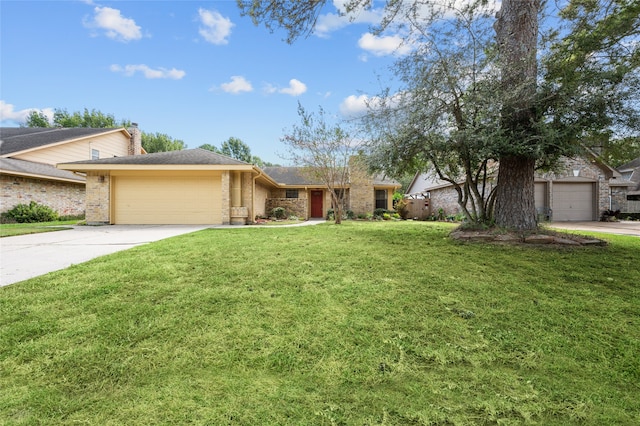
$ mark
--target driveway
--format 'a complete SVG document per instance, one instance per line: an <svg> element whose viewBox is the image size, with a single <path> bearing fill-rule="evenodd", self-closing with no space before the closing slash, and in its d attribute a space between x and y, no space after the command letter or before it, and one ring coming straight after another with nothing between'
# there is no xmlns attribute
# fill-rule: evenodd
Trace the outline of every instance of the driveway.
<svg viewBox="0 0 640 426"><path fill-rule="evenodd" d="M76 226L69 230L0 238L0 287L58 270L102 256L151 242L208 228L206 225L113 225L111 226Z"/></svg>
<svg viewBox="0 0 640 426"><path fill-rule="evenodd" d="M640 237L640 221L598 222L597 222L552 222L544 225L547 226L545 227L569 230L599 232L622 235L627 235Z"/></svg>

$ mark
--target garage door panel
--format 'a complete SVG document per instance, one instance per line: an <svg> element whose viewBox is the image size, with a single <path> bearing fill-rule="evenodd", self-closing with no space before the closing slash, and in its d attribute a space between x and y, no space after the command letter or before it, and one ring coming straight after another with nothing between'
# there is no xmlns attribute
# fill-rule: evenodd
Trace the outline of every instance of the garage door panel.
<svg viewBox="0 0 640 426"><path fill-rule="evenodd" d="M594 183L556 183L553 184L553 219L556 221L591 221L594 217Z"/></svg>
<svg viewBox="0 0 640 426"><path fill-rule="evenodd" d="M214 176L182 177L132 176L118 176L115 183L114 206L115 223L122 224L214 224L221 223L220 192L220 178Z"/></svg>

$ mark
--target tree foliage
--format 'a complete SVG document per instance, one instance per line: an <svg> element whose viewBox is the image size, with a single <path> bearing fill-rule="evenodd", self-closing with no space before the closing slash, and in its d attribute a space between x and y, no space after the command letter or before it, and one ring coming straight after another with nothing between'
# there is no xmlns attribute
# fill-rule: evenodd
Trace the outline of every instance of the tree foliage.
<svg viewBox="0 0 640 426"><path fill-rule="evenodd" d="M285 135L282 140L288 147L289 161L293 164L302 168L304 174L312 180L320 182L326 186L332 201L335 223L341 224L344 207L344 194L349 182L349 159L357 153L357 145L355 140L349 132L338 124L331 124L322 108L316 113L307 112L299 102L298 111L300 123L293 126L292 130Z"/></svg>
<svg viewBox="0 0 640 426"><path fill-rule="evenodd" d="M51 127L48 117L41 111L32 110L29 114L24 124L25 127L34 128L46 128Z"/></svg>
<svg viewBox="0 0 640 426"><path fill-rule="evenodd" d="M272 163L263 161L260 157L252 155L250 147L240 139L235 137L231 137L223 142L219 148L211 144L202 144L199 148L208 150L234 158L260 167L275 166Z"/></svg>
<svg viewBox="0 0 640 426"><path fill-rule="evenodd" d="M156 132L157 133L150 133L142 132L141 137L142 146L147 153L151 153L173 151L181 150L186 148L185 142L181 140L173 138L165 134Z"/></svg>

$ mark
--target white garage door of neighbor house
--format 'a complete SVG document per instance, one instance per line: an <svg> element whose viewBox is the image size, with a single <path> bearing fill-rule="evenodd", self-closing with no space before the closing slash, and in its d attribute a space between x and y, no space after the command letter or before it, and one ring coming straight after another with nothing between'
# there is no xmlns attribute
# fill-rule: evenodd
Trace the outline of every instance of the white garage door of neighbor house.
<svg viewBox="0 0 640 426"><path fill-rule="evenodd" d="M594 183L553 183L553 221L590 221L594 220Z"/></svg>
<svg viewBox="0 0 640 426"><path fill-rule="evenodd" d="M118 176L115 181L114 198L114 223L119 224L218 224L222 223L221 214L221 180L219 176L193 176L187 177L175 176L171 177L153 176Z"/></svg>

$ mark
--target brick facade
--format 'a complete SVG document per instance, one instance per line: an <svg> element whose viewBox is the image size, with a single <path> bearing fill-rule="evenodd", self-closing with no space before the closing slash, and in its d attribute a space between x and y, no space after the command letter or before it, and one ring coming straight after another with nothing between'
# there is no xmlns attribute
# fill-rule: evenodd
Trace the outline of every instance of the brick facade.
<svg viewBox="0 0 640 426"><path fill-rule="evenodd" d="M4 212L9 210L19 204L28 204L32 201L50 207L60 215L65 216L82 216L85 212L85 186L83 182L75 183L23 177L2 174L0 177L0 212Z"/></svg>
<svg viewBox="0 0 640 426"><path fill-rule="evenodd" d="M110 224L110 206L111 184L111 179L108 173L102 172L87 172L86 183L87 192L86 199L86 222L90 225Z"/></svg>

